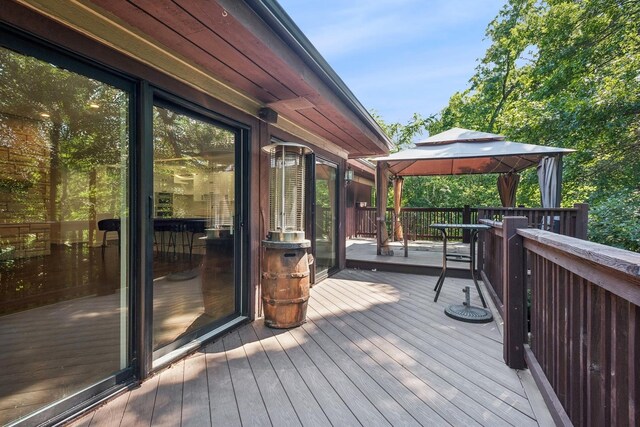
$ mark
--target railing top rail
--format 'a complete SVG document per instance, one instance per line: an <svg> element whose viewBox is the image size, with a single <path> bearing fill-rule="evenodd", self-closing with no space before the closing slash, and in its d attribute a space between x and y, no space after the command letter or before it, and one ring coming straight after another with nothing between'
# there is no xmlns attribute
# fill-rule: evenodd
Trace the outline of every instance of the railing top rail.
<svg viewBox="0 0 640 427"><path fill-rule="evenodd" d="M577 211L580 209L574 208L562 208L558 207L548 208L537 207L533 208L528 208L522 207L524 208L512 207L478 207L475 209L482 210L505 211L533 211L531 212L540 211L563 211L570 212Z"/></svg>
<svg viewBox="0 0 640 427"><path fill-rule="evenodd" d="M491 220L487 219L479 219L479 223L483 224L488 225L494 228L502 228L502 222L498 221Z"/></svg>
<svg viewBox="0 0 640 427"><path fill-rule="evenodd" d="M598 265L607 269L612 269L634 277L640 279L640 254L626 250L613 247L554 233L548 231L536 229L519 229L517 233L527 239L535 241L545 246L560 250L569 254L583 259L588 262Z"/></svg>

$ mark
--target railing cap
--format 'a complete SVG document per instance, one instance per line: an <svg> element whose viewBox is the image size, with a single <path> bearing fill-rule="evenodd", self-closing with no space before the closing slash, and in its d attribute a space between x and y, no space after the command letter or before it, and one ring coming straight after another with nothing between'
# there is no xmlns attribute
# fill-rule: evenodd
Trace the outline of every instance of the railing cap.
<svg viewBox="0 0 640 427"><path fill-rule="evenodd" d="M609 269L613 269L635 277L640 279L640 254L630 251L563 235L543 230L527 228L518 229L518 234L527 239L533 240L546 246L554 248L584 259Z"/></svg>

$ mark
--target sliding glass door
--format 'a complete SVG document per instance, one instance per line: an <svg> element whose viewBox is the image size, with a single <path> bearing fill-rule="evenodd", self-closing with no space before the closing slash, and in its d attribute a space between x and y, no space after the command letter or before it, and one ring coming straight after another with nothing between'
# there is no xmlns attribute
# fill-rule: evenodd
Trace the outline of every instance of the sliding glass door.
<svg viewBox="0 0 640 427"><path fill-rule="evenodd" d="M320 159L316 159L315 172L315 220L316 282L326 277L330 271L337 267L337 247L338 239L337 234L338 230L337 199L338 195L337 180L337 165Z"/></svg>
<svg viewBox="0 0 640 427"><path fill-rule="evenodd" d="M44 61L0 46L0 426L19 419L54 403L67 408L107 387L106 380L129 366L129 282L128 278L129 202L129 151L132 84L65 57L49 56ZM47 419L45 415L27 422L35 425ZM11 39L3 33L2 43Z"/></svg>
<svg viewBox="0 0 640 427"><path fill-rule="evenodd" d="M155 359L193 339L238 312L238 279L236 270L237 228L237 157L239 142L239 132L202 116L170 104L158 103L153 107L153 198L154 202L153 223L153 347Z"/></svg>

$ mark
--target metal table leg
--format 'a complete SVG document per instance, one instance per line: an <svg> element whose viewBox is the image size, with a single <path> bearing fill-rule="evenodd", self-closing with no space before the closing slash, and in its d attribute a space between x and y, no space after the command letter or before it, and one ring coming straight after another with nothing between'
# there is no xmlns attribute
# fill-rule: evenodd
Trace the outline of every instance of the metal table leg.
<svg viewBox="0 0 640 427"><path fill-rule="evenodd" d="M447 235L445 229L440 229L443 239L443 253L442 270L434 289L436 292L434 302L437 302L441 290L445 279L447 267Z"/></svg>

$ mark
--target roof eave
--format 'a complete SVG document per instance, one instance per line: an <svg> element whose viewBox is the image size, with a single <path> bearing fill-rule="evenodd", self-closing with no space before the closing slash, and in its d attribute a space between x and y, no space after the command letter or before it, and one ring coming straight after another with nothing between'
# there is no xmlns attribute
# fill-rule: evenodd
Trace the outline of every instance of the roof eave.
<svg viewBox="0 0 640 427"><path fill-rule="evenodd" d="M394 146L392 142L376 121L322 56L280 5L274 0L245 0L246 4L281 38L293 49L296 53L322 80L340 99L386 146L386 152Z"/></svg>

